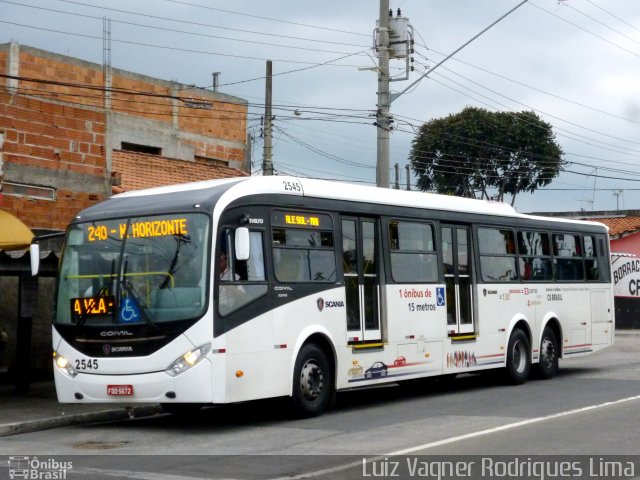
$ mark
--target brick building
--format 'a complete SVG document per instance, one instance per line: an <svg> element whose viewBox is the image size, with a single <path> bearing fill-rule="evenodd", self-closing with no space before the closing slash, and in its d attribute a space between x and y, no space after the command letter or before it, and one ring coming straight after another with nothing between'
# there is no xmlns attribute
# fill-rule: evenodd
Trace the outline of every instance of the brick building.
<svg viewBox="0 0 640 480"><path fill-rule="evenodd" d="M145 153L163 158L167 168L177 170L199 164L200 179L239 175L245 173L247 102L239 98L132 73L13 43L0 45L0 166L1 208L17 216L28 226L36 230L64 229L76 212L111 194L111 179L123 174L114 169L114 151ZM153 183L155 173L162 174L163 167L156 162L159 170L148 169L145 176ZM155 184L167 182L165 176Z"/></svg>
<svg viewBox="0 0 640 480"><path fill-rule="evenodd" d="M101 65L13 43L0 44L0 209L19 219L38 235L63 230L78 211L110 196L112 192L197 180L244 175L250 170L245 165L247 154L247 102L239 98ZM52 280L43 278L27 287L27 257L0 251L0 375L11 371L19 344L27 342L23 335L33 337L32 349L37 357L33 363L36 367L49 365ZM44 275L54 276L57 260L51 255L44 262ZM34 317L34 331L21 334L18 327ZM37 300L41 306L35 310L28 308ZM26 294L34 298L25 303Z"/></svg>

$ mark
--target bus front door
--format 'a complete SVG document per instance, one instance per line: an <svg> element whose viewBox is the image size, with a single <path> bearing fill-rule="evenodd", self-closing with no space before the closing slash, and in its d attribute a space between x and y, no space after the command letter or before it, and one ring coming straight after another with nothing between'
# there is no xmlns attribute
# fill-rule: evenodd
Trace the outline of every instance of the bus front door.
<svg viewBox="0 0 640 480"><path fill-rule="evenodd" d="M471 270L470 230L468 226L458 225L441 225L441 237L445 274L446 301L447 315L447 331L449 335L456 335L474 333L473 300Z"/></svg>
<svg viewBox="0 0 640 480"><path fill-rule="evenodd" d="M342 217L342 246L344 277L346 294L347 324L348 342L375 341L381 339L379 289L379 273L378 256L379 236L376 219L357 217Z"/></svg>

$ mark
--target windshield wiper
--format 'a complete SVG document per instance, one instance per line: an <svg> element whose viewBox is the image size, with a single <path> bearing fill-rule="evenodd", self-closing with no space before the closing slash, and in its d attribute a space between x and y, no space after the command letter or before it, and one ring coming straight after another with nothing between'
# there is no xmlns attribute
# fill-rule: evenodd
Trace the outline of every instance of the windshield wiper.
<svg viewBox="0 0 640 480"><path fill-rule="evenodd" d="M165 278L159 287L161 289L166 289L169 285L170 280L171 276L175 273L182 243L187 244L191 244L191 239L189 236L180 234L181 235L174 235L174 239L177 241L175 253L171 261L168 271L169 275Z"/></svg>

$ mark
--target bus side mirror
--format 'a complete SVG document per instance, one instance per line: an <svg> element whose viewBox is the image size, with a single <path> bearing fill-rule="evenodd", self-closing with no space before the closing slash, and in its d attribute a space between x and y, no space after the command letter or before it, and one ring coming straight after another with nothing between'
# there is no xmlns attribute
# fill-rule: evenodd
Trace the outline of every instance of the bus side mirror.
<svg viewBox="0 0 640 480"><path fill-rule="evenodd" d="M250 255L250 242L249 229L245 227L238 227L235 231L235 259L241 261L245 261L249 259Z"/></svg>
<svg viewBox="0 0 640 480"><path fill-rule="evenodd" d="M30 253L31 271L32 276L36 276L39 270L40 256L40 250L38 244L31 244L29 249Z"/></svg>

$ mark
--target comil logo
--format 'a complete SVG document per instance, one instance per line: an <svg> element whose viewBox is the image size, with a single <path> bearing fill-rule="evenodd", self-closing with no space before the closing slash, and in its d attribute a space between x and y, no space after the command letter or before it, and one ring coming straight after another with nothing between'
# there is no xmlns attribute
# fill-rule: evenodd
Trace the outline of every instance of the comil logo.
<svg viewBox="0 0 640 480"><path fill-rule="evenodd" d="M9 456L9 477L11 480L15 479L54 480L63 480L67 479L67 471L73 468L72 462L68 461L58 461L52 458L42 459L38 459L38 457L18 456Z"/></svg>

